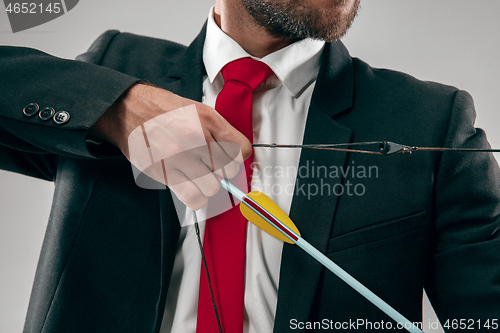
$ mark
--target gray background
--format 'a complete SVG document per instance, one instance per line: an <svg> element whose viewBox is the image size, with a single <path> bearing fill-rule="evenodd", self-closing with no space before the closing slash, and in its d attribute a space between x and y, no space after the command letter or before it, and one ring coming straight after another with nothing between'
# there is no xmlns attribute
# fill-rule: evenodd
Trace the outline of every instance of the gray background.
<svg viewBox="0 0 500 333"><path fill-rule="evenodd" d="M473 95L478 113L477 126L486 129L491 145L500 148L499 115L500 96L499 91L500 64L497 57L500 52L500 0L363 0L360 14L344 41L353 56L357 56L374 66L390 68L407 72L421 79L447 83L468 91ZM34 47L54 55L66 58L73 58L84 51L98 35L108 28L169 39L186 44L195 37L204 21L213 0L144 0L140 1L126 0L81 0L73 10L55 20L23 32L12 34L2 2L0 6L0 44ZM50 209L53 187L51 183L0 171L0 332L21 332L38 257ZM430 307L425 305L425 323L433 319Z"/></svg>

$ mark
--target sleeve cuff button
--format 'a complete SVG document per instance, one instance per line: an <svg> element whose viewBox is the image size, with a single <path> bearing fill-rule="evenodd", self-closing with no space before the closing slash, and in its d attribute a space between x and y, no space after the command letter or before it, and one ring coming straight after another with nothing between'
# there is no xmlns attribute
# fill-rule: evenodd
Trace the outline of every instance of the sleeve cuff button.
<svg viewBox="0 0 500 333"><path fill-rule="evenodd" d="M48 120L54 116L55 112L54 108L48 107L46 108L45 108L39 112L39 117L40 119L45 121Z"/></svg>
<svg viewBox="0 0 500 333"><path fill-rule="evenodd" d="M53 117L53 119L55 123L60 125L64 124L68 122L70 118L70 114L66 111L58 111Z"/></svg>
<svg viewBox="0 0 500 333"><path fill-rule="evenodd" d="M39 110L39 108L38 104L34 103L31 103L27 105L23 110L24 115L31 117L37 114Z"/></svg>

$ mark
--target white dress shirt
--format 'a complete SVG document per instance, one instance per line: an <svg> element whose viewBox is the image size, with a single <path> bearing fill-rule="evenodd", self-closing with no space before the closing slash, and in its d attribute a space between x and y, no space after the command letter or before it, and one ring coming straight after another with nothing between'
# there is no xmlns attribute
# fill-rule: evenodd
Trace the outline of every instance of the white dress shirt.
<svg viewBox="0 0 500 333"><path fill-rule="evenodd" d="M274 74L256 89L253 96L253 143L277 143L302 144L309 103L319 69L321 53L325 42L304 39L259 59L252 57L265 63L273 70ZM282 248L283 242L269 235L252 224L248 223L246 250L244 324L243 333L261 333L272 332L276 309ZM196 333L196 328L201 257L192 220L192 212L177 202L176 207L182 227L161 329L162 333L171 332ZM268 195L285 213L289 213L295 186L296 176L300 155L300 149L281 149L255 148L253 152L253 169L251 189L261 191ZM203 84L203 103L214 108L217 95L222 89L224 81L220 71L226 64L237 59L251 56L237 43L222 31L214 21L212 8L209 15L203 53L203 59L207 74ZM204 223L200 223L202 238L204 233Z"/></svg>

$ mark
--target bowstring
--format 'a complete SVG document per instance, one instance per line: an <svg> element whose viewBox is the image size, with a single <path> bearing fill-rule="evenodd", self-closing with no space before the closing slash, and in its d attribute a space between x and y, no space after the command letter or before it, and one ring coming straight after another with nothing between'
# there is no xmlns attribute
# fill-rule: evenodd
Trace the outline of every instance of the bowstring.
<svg viewBox="0 0 500 333"><path fill-rule="evenodd" d="M196 213L193 209L194 221L194 223L197 237L200 250L202 258L204 268L205 268L206 275L212 302L218 326L219 332L223 333L220 321L220 319L213 291L210 277L208 267L205 256L201 239L199 226Z"/></svg>
<svg viewBox="0 0 500 333"><path fill-rule="evenodd" d="M252 144L253 147L258 148L299 148L314 149L335 151L370 154L381 155L388 155L406 153L410 153L418 151L443 151L478 152L500 152L500 149L482 148L461 148L439 147L425 147L409 146L386 141L371 141L367 142L342 143L332 144L304 144L300 145L280 144L273 143L269 144ZM341 148L339 147L358 146L364 146L367 145L379 145L377 150L371 150L348 148ZM397 146L399 150L392 152L386 152L385 149L390 144Z"/></svg>

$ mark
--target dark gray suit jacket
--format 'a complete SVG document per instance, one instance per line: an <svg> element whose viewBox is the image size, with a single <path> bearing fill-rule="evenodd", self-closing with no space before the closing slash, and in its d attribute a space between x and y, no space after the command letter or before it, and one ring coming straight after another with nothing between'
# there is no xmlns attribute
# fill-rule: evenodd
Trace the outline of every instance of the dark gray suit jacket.
<svg viewBox="0 0 500 333"><path fill-rule="evenodd" d="M105 32L78 61L61 60L32 49L1 47L0 84L0 168L52 181L56 184L54 201L31 296L24 333L85 332L154 332L159 329L179 234L179 225L169 190L144 190L135 185L129 162L112 147L88 145L85 140L89 128L126 89L139 80L145 80L190 99L201 101L204 70L202 55L205 29L188 48L171 42L112 31ZM425 288L440 319L500 319L500 172L492 155L485 153L416 153L409 155L383 156L302 150L300 165L309 168L309 174L299 174L290 214L304 238L320 250L412 321L421 321L422 288ZM388 140L409 145L460 147L488 147L485 134L473 126L475 114L470 96L452 87L422 81L398 72L372 68L358 59L351 58L341 42L326 46L308 114L304 143L332 143L356 141ZM275 332L295 331L291 322L331 320L337 322L361 319L373 322L392 320L294 245L285 244L282 258ZM31 102L70 112L71 120L63 125L23 115L22 109ZM351 170L342 176L333 172L342 168Z"/></svg>

